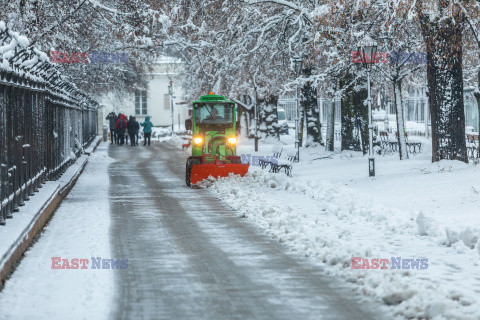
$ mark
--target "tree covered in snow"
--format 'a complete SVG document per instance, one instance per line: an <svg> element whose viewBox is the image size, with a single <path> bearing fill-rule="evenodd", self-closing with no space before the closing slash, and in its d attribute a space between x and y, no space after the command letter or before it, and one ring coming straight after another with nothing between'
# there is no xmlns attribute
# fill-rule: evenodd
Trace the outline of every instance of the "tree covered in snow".
<svg viewBox="0 0 480 320"><path fill-rule="evenodd" d="M57 68L81 88L95 94L114 91L121 92L130 92L137 86L144 86L148 83L145 78L149 63L155 55L155 48L164 42L164 28L168 19L146 1L130 0L107 1L85 0L47 0L43 1L33 0L4 0L0 14L0 19L5 21L9 27L23 32L32 42L36 46L45 51L58 51L62 53ZM112 55L125 53L128 58L128 63L87 63L78 63L76 54L91 53L96 51Z"/></svg>
<svg viewBox="0 0 480 320"><path fill-rule="evenodd" d="M388 63L374 63L372 75L373 91L385 95L390 92L395 104L400 159L408 159L402 100L402 87L419 82L427 85L432 123L433 161L452 159L466 161L465 122L463 107L463 83L465 79L477 86L476 95L480 109L478 57L480 50L479 32L480 22L479 5L476 1L456 0L322 0L207 0L203 1L189 0L156 1L151 0L6 0L0 18L24 33L44 50L57 50L69 52L127 52L130 60L128 64L62 64L58 65L79 87L93 93L109 91L127 92L147 85L147 74L157 55L167 55L182 59L185 64L185 78L191 100L210 91L228 96L241 102L250 122L258 115L261 136L278 136L276 105L279 97L285 93L293 93L300 86L301 132L306 131L307 141L301 145L322 144L318 96L341 99L342 149L368 151L367 75L361 64L353 61L359 42L368 37L377 41L379 52L428 53L428 63L421 65L402 60ZM327 148L333 150L334 105L328 105ZM292 61L300 56L303 63L299 75L292 69ZM253 114L256 105L259 114Z"/></svg>
<svg viewBox="0 0 480 320"><path fill-rule="evenodd" d="M374 27L376 38L379 44L378 50L380 54L378 67L375 69L379 74L380 79L387 82L391 87L393 95L393 102L395 107L397 128L397 140L400 159L408 159L408 152L406 140L406 136L405 119L402 92L402 82L410 77L421 78L420 72L425 72L426 55L422 53L423 50L422 41L417 35L420 31L418 22L407 18L404 11L390 12L386 6L378 17ZM388 59L383 55L390 52L390 56Z"/></svg>
<svg viewBox="0 0 480 320"><path fill-rule="evenodd" d="M453 159L468 162L465 137L465 127L463 75L463 35L465 28L465 14L460 8L455 1L419 1L414 5L419 20L428 58L427 69L427 74L429 93L429 102L432 125L432 161L438 161L444 159Z"/></svg>
<svg viewBox="0 0 480 320"><path fill-rule="evenodd" d="M468 7L461 5L462 10L466 16L467 29L465 34L464 47L465 56L464 60L465 74L465 81L466 85L474 89L474 94L477 104L479 116L479 129L480 127L480 63L479 65L480 57L480 3L471 3Z"/></svg>

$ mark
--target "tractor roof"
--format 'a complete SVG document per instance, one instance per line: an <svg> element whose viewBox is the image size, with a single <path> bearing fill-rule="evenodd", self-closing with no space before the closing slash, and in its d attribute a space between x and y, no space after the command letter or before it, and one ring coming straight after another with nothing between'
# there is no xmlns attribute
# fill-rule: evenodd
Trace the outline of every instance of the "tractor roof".
<svg viewBox="0 0 480 320"><path fill-rule="evenodd" d="M233 103L233 101L231 101L227 100L224 96L209 94L210 95L201 96L199 100L198 101L194 101L194 103L197 102L214 102L212 101L219 102L229 102Z"/></svg>
<svg viewBox="0 0 480 320"><path fill-rule="evenodd" d="M216 100L214 101L221 100L226 100L224 96L214 95L204 95L206 96L201 96L200 101L209 101Z"/></svg>

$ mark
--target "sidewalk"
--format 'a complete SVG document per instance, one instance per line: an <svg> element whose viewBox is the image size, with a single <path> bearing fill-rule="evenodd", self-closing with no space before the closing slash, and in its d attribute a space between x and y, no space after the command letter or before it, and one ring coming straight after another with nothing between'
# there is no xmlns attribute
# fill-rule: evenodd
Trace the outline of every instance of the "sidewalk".
<svg viewBox="0 0 480 320"><path fill-rule="evenodd" d="M56 181L48 181L32 199L26 202L19 212L13 214L13 218L9 220L6 226L0 228L0 288L8 276L14 269L17 263L31 244L35 237L43 228L52 216L59 205L71 189L82 172L88 161L88 155L83 155ZM101 137L97 137L84 152L88 153L92 153L101 141Z"/></svg>
<svg viewBox="0 0 480 320"><path fill-rule="evenodd" d="M110 217L109 196L109 167L112 162L108 155L109 143L99 144L98 150L89 157L87 165L69 193L62 201L54 216L44 228L41 235L27 251L0 293L0 319L63 319L67 318L82 319L107 319L111 310L115 291L113 270L105 269L102 262L101 269L93 269L92 257L103 259L116 258L111 256L109 236ZM58 269L52 266L52 257L63 259L57 264ZM86 269L82 269L81 259L87 259ZM79 264L75 269L73 262L75 258Z"/></svg>

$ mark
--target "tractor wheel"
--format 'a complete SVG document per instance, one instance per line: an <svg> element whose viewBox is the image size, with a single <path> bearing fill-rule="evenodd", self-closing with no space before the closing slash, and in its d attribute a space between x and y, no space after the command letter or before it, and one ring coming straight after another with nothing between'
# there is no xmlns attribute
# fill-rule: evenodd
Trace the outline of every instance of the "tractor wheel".
<svg viewBox="0 0 480 320"><path fill-rule="evenodd" d="M186 166L186 185L189 187L191 187L191 171L194 164L201 164L201 162L200 160L195 158L190 157L187 159Z"/></svg>

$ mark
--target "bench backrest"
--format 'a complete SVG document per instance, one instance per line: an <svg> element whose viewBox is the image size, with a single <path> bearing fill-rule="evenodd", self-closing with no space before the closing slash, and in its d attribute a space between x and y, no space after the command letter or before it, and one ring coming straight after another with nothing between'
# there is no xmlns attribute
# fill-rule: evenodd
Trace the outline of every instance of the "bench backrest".
<svg viewBox="0 0 480 320"><path fill-rule="evenodd" d="M297 149L293 148L287 148L285 151L286 157L287 155L287 160L291 161L295 160L297 153Z"/></svg>
<svg viewBox="0 0 480 320"><path fill-rule="evenodd" d="M277 157L278 158L280 157L282 153L283 147L279 145L274 145L272 148L273 156Z"/></svg>

